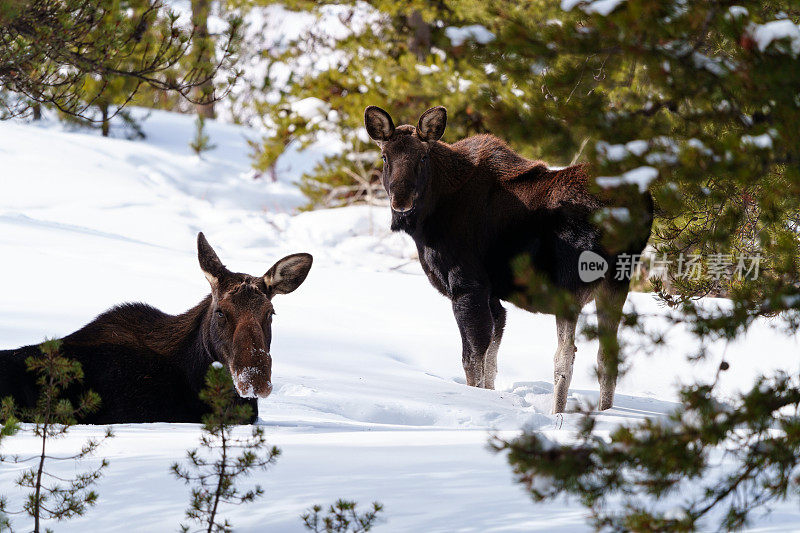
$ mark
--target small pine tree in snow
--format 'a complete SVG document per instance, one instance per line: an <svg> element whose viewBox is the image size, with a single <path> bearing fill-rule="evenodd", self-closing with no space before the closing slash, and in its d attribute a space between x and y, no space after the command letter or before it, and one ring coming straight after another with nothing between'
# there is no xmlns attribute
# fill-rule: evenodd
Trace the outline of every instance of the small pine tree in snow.
<svg viewBox="0 0 800 533"><path fill-rule="evenodd" d="M369 531L380 521L379 515L383 510L382 504L374 502L370 511L359 513L356 508L356 502L341 499L329 507L326 514L322 514L322 506L318 505L313 506L306 514L302 515L303 524L307 529L316 533L361 533Z"/></svg>
<svg viewBox="0 0 800 533"><path fill-rule="evenodd" d="M217 147L215 144L211 143L210 138L205 129L205 118L202 114L198 114L195 124L196 128L194 137L190 143L190 147L198 156L202 156L204 152L212 150Z"/></svg>
<svg viewBox="0 0 800 533"><path fill-rule="evenodd" d="M110 428L106 430L105 437L98 439L88 439L77 453L64 457L56 457L48 453L48 445L50 441L66 435L70 426L74 425L83 417L96 411L100 406L100 398L96 393L89 391L80 396L74 404L68 399L62 397L62 393L71 385L82 381L83 373L80 363L64 357L60 354L60 340L48 340L41 345L42 356L27 358L26 363L29 371L37 374L40 393L36 406L32 408L17 408L11 398L4 398L0 410L0 418L6 421L6 427L15 428L16 418L33 421L30 431L41 441L40 451L37 455L22 457L2 458L17 463L34 462L35 466L24 471L16 481L17 486L30 490L21 510L10 512L6 500L0 500L0 516L5 513L26 514L34 520L32 530L36 533L40 531L44 520L62 520L85 514L88 508L96 504L98 496L93 487L109 464L104 458L98 467L67 478L55 474L48 469L48 464L54 461L78 461L92 455L104 440L112 436Z"/></svg>
<svg viewBox="0 0 800 533"><path fill-rule="evenodd" d="M263 428L254 425L246 436L237 435L236 426L248 423L252 416L252 407L236 403L236 395L230 374L220 363L215 362L209 368L206 378L206 385L199 396L211 407L211 412L205 415L199 449L190 450L187 454L187 464L174 463L170 469L177 478L192 486L190 504L186 511L186 517L196 525L195 529L185 524L180 525L183 531L229 532L233 530L232 524L222 516L221 503L238 505L252 502L265 493L259 484L248 490L242 490L235 485L242 478L264 469L275 462L280 453L277 447L269 447L266 442Z"/></svg>

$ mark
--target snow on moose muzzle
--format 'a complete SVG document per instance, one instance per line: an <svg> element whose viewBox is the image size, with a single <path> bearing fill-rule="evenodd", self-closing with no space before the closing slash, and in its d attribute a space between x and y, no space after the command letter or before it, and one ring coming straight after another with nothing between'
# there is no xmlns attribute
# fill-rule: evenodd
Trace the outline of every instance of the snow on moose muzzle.
<svg viewBox="0 0 800 533"><path fill-rule="evenodd" d="M244 398L265 398L269 396L273 390L273 386L269 378L269 373L257 367L244 367L244 368L233 370L232 375L234 385L239 395Z"/></svg>

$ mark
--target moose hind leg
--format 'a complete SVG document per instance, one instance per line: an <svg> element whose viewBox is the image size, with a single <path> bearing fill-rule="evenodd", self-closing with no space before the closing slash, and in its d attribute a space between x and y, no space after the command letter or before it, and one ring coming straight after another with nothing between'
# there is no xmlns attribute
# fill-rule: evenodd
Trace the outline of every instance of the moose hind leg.
<svg viewBox="0 0 800 533"><path fill-rule="evenodd" d="M569 387L572 378L575 354L575 333L577 322L575 318L569 318L556 316L556 321L558 340L558 346L554 358L554 394L553 413L560 413L564 411L566 406Z"/></svg>
<svg viewBox="0 0 800 533"><path fill-rule="evenodd" d="M462 361L468 386L485 387L485 359L492 340L492 319L488 295L483 292L477 291L463 294L453 299L452 303L455 317L458 324L462 339Z"/></svg>
<svg viewBox="0 0 800 533"><path fill-rule="evenodd" d="M598 359L598 379L600 387L599 411L612 408L618 372L620 349L618 338L618 330L622 314L623 307L628 293L628 283L613 281L603 281L599 288L596 299L599 344Z"/></svg>
<svg viewBox="0 0 800 533"><path fill-rule="evenodd" d="M488 349L487 350L484 365L484 386L488 389L494 389L497 370L497 355L502 338L506 320L506 311L502 306L498 299L494 298L490 300L490 309L492 317L492 338Z"/></svg>

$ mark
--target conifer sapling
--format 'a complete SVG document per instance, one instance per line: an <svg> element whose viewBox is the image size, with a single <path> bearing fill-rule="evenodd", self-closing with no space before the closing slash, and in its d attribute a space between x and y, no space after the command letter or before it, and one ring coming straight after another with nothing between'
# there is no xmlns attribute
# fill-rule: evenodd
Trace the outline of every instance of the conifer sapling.
<svg viewBox="0 0 800 533"><path fill-rule="evenodd" d="M103 458L98 467L67 478L53 473L47 466L54 461L79 461L92 455L104 440L113 436L109 427L103 438L89 438L77 453L62 458L48 454L48 445L51 440L66 436L70 426L79 422L81 418L98 410L100 406L100 397L90 390L83 393L74 401L62 396L67 388L82 381L83 373L80 363L64 357L60 352L60 340L48 340L40 346L42 356L29 358L25 361L29 371L38 374L39 397L34 408L18 408L11 398L4 398L0 407L0 419L5 421L4 434L16 427L16 419L33 421L29 430L40 440L40 451L36 456L1 458L16 463L34 462L34 466L24 471L16 481L16 485L24 489L30 489L22 509L17 511L9 511L6 500L0 500L0 514L24 514L33 519L32 531L39 533L43 520L54 520L58 521L85 514L88 508L97 503L98 493L92 489L109 463Z"/></svg>
<svg viewBox="0 0 800 533"><path fill-rule="evenodd" d="M200 442L200 448L188 451L186 464L173 463L171 472L179 479L192 486L190 504L186 511L186 516L196 527L184 524L180 527L185 531L227 532L232 531L232 524L222 516L221 504L239 505L252 502L264 494L262 487L257 484L251 489L243 490L236 485L241 479L266 468L275 462L281 452L277 447L269 447L266 442L263 428L253 425L248 434L241 435L242 428L235 427L249 422L252 416L252 409L249 405L236 403L236 395L231 377L226 368L218 362L213 362L206 375L205 386L199 397L209 405L211 411L205 415Z"/></svg>
<svg viewBox="0 0 800 533"><path fill-rule="evenodd" d="M199 114L195 122L196 128L194 137L190 143L190 147L198 156L202 156L204 152L212 150L217 147L215 144L211 143L210 138L205 129L205 117L201 114Z"/></svg>

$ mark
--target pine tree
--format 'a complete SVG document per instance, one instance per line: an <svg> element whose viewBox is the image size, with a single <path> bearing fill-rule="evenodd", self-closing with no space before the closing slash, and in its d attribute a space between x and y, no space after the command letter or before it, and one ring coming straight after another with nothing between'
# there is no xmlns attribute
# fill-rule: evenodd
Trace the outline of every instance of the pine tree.
<svg viewBox="0 0 800 533"><path fill-rule="evenodd" d="M83 379L81 364L60 355L60 340L50 340L41 344L41 357L30 357L25 361L29 371L38 374L37 381L40 391L36 407L18 409L11 398L4 398L0 409L0 417L5 420L6 427L16 428L16 418L33 421L31 431L42 442L38 456L3 458L18 463L35 462L35 466L25 470L17 480L15 485L31 491L22 509L15 513L24 513L33 519L33 531L37 533L42 530L42 522L46 520L60 521L85 514L89 507L96 504L98 495L93 488L109 463L104 458L98 467L67 478L55 475L46 466L53 461L80 461L95 453L104 440L113 436L110 428L106 430L105 437L98 439L88 439L77 453L67 457L55 457L48 454L48 443L67 434L69 427L75 424L83 417L96 411L100 406L100 398L96 393L89 391L80 396L75 404L63 396L64 390ZM10 513L5 500L0 500L0 516Z"/></svg>
<svg viewBox="0 0 800 533"><path fill-rule="evenodd" d="M212 150L217 147L215 144L211 143L209 135L205 132L205 116L201 114L198 114L195 124L196 125L195 136L189 145L198 156L202 156L204 152Z"/></svg>
<svg viewBox="0 0 800 533"><path fill-rule="evenodd" d="M82 126L98 128L104 137L110 136L111 118L118 117L133 133L132 138L143 138L144 136L138 123L124 108L138 92L142 83L135 77L104 73L85 76L82 87L83 95L80 99L84 107L77 116L68 111L59 113L62 120ZM111 6L104 15L109 23L116 18L122 24L130 24L134 21L144 19L151 8L151 2L147 0L124 0ZM157 43L160 37L159 31L164 31L157 26L146 24L141 30L140 39ZM121 62L121 66L133 69L144 60L145 49L141 49Z"/></svg>
<svg viewBox="0 0 800 533"><path fill-rule="evenodd" d="M318 505L313 506L308 512L301 517L305 528L316 533L363 533L371 530L380 520L379 515L383 510L383 506L377 502L373 502L371 510L363 513L358 513L356 502L339 499L334 504L330 505L326 514L322 515L322 506Z"/></svg>
<svg viewBox="0 0 800 533"><path fill-rule="evenodd" d="M635 207L634 196L649 189L657 204L653 243L657 255L672 266L665 277L651 279L658 297L673 309L670 320L687 328L696 338L697 353L675 355L706 358L711 341L737 339L760 317L773 317L774 324L791 335L800 326L800 139L796 125L800 112L796 88L800 83L800 11L794 3L625 0L618 2L518 2L491 0L485 3L484 25L496 38L488 43L469 42L475 65L492 65L508 89L483 95L508 125L502 133L516 138L520 132L535 132L535 144L544 160L566 163L579 151L598 177L594 189L620 208ZM781 373L760 377L751 389L732 399L722 399L714 375L680 389L681 408L666 420L656 419L619 427L606 439L596 434L592 413L585 416L576 443L558 444L533 431L508 441L494 440L495 447L506 452L517 476L537 501L572 495L589 508L594 527L637 531L692 530L713 524L721 529L742 528L753 510L800 492L800 478L793 474L800 457L800 434L797 430L800 384L796 376ZM604 212L596 219L606 231L608 246L624 244L631 222ZM698 296L725 295L732 305L721 309L698 305ZM724 449L735 465L729 474L714 469L714 460ZM645 336L646 331L636 313L627 313L622 324ZM691 256L701 275L687 278L678 268ZM676 508L667 508L658 502L671 493L682 495ZM736 275L741 257L749 268L757 259L758 273ZM724 359L719 371L736 370L736 360ZM619 369L624 361L624 349L612 364ZM650 341L665 343L660 331Z"/></svg>
<svg viewBox="0 0 800 533"><path fill-rule="evenodd" d="M242 479L275 463L280 453L279 448L267 446L263 428L254 425L247 436L237 435L237 425L245 424L252 418L252 408L245 404L236 404L236 395L230 375L221 363L215 362L209 368L206 378L206 385L200 396L212 410L205 416L199 448L188 451L186 465L173 464L171 470L174 476L192 486L190 505L186 512L186 517L199 526L196 531L217 532L229 532L233 530L230 522L222 516L221 504L239 505L252 502L265 493L259 484L250 489L244 491L235 485ZM185 524L180 527L186 532L193 529Z"/></svg>
<svg viewBox="0 0 800 533"><path fill-rule="evenodd" d="M208 21L212 4L211 0L191 0L192 20L194 28L192 39L192 46L191 61L194 67L200 70L207 77L207 81L198 86L196 90L200 101L196 106L197 114L204 118L215 118L213 95L214 89L214 81L212 76L214 68L215 43L209 32Z"/></svg>

